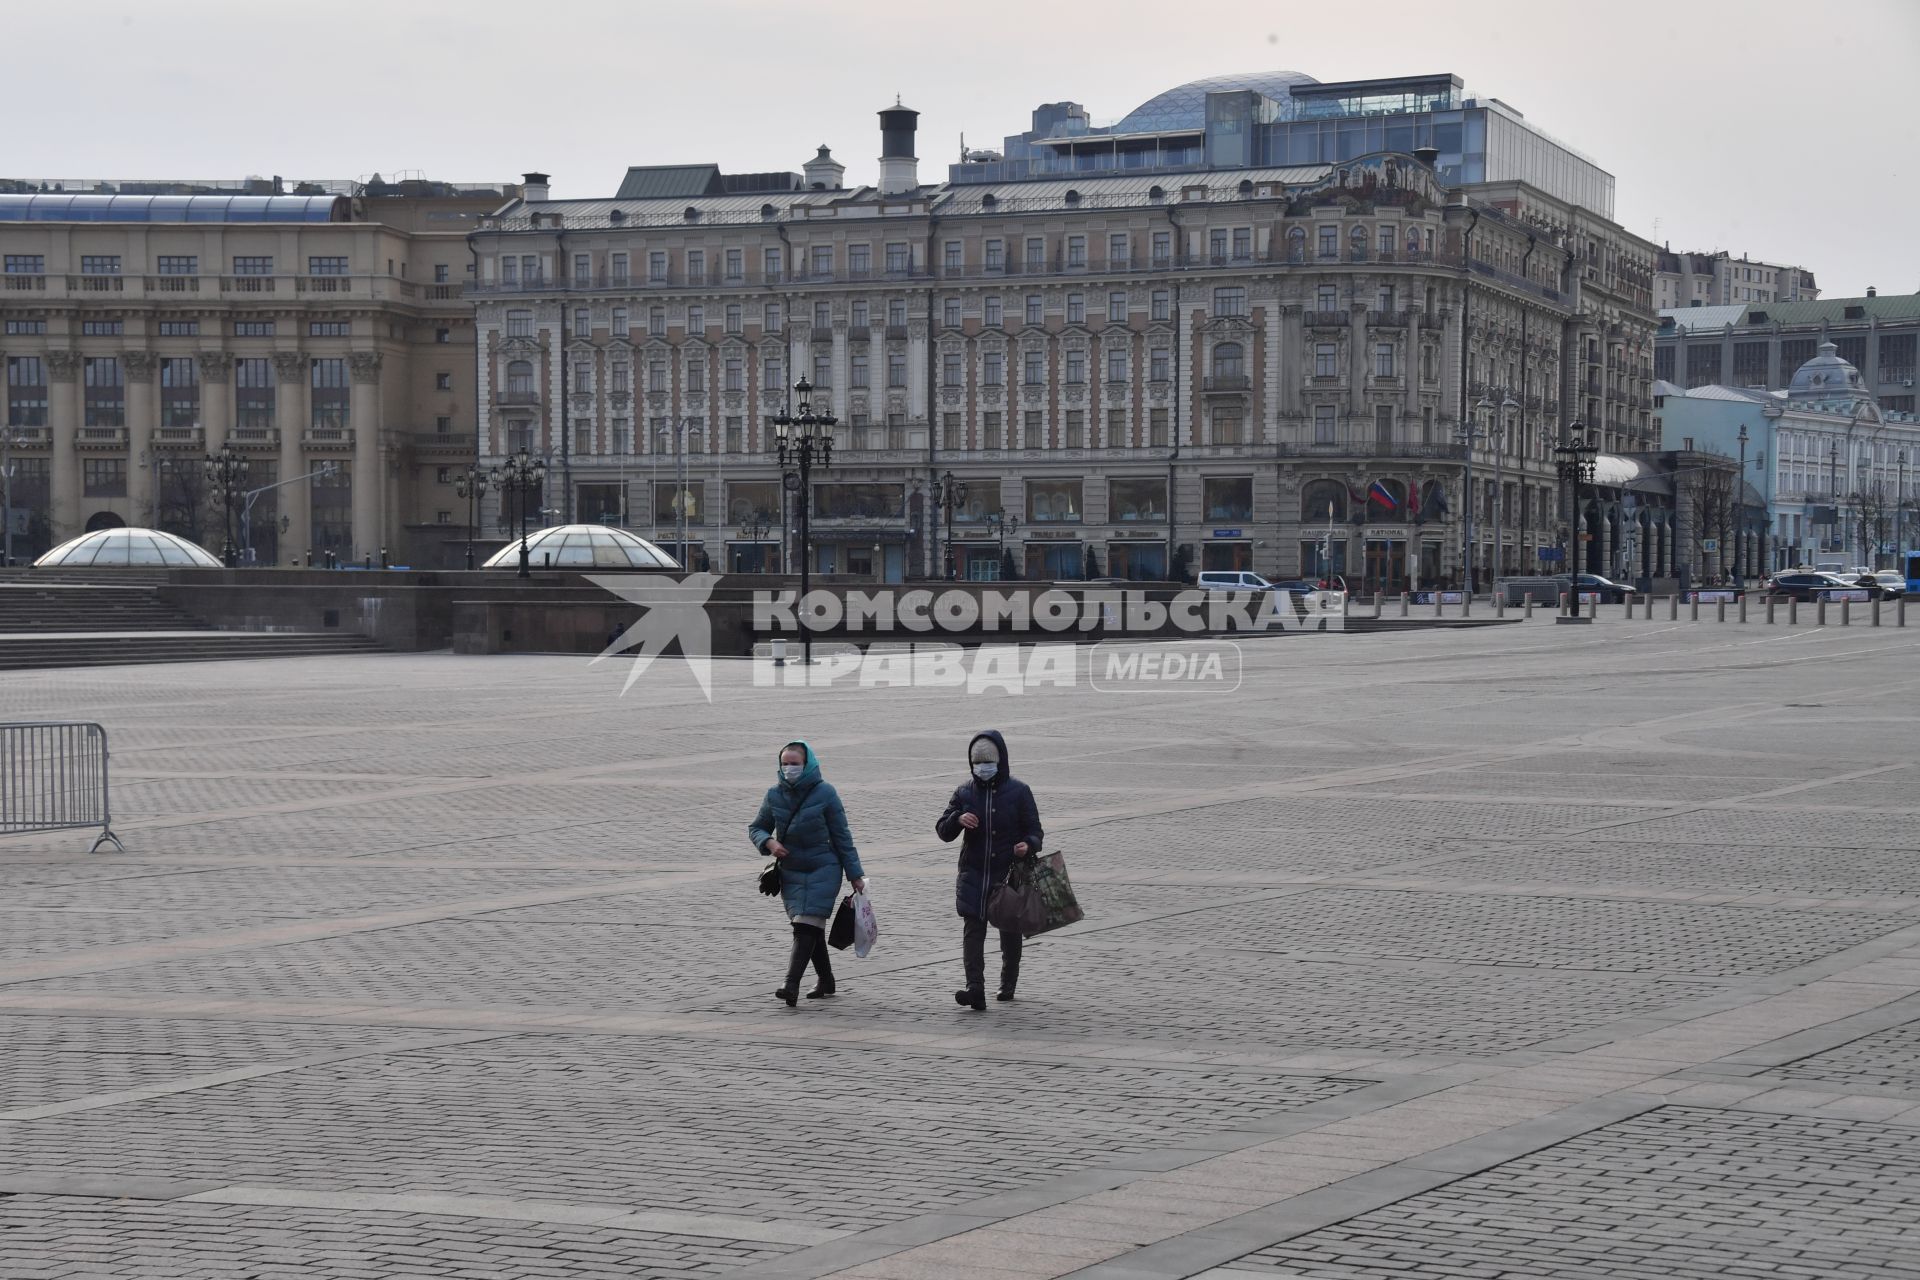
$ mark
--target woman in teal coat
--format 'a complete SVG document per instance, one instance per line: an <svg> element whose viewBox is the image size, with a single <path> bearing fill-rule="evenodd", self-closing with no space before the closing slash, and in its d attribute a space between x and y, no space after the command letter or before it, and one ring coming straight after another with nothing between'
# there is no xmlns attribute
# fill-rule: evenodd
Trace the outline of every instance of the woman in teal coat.
<svg viewBox="0 0 1920 1280"><path fill-rule="evenodd" d="M791 923L793 943L785 984L774 993L791 1007L797 1004L799 984L810 961L819 980L807 998L833 997L836 988L826 941L826 926L835 908L843 873L856 892L863 891L866 882L841 801L834 787L823 780L818 757L806 742L797 740L784 745L779 757L778 783L769 789L748 832L756 849L780 862L783 902Z"/></svg>

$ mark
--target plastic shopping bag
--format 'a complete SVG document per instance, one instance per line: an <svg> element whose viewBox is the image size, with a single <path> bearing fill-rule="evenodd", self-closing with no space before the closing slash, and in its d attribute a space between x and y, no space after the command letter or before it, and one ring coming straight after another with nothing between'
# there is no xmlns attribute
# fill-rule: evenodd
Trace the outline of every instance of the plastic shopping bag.
<svg viewBox="0 0 1920 1280"><path fill-rule="evenodd" d="M854 926L853 949L856 957L863 958L870 953L879 935L877 920L869 895L864 891L852 895Z"/></svg>

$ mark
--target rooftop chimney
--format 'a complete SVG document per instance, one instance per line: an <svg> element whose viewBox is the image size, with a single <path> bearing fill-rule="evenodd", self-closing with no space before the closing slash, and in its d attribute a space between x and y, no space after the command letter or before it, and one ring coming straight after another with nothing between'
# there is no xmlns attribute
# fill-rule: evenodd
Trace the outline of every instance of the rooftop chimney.
<svg viewBox="0 0 1920 1280"><path fill-rule="evenodd" d="M537 172L523 173L523 199L530 203L547 201L549 197L549 175Z"/></svg>
<svg viewBox="0 0 1920 1280"><path fill-rule="evenodd" d="M1412 152L1413 158L1430 168L1435 167L1440 153L1437 148L1431 146L1415 147Z"/></svg>
<svg viewBox="0 0 1920 1280"><path fill-rule="evenodd" d="M1869 286L1866 291L1866 297L1872 298L1877 296L1877 290L1874 286Z"/></svg>
<svg viewBox="0 0 1920 1280"><path fill-rule="evenodd" d="M914 191L918 186L915 140L918 112L902 106L897 97L895 106L879 112L882 136L882 153L880 157L879 188L884 196Z"/></svg>
<svg viewBox="0 0 1920 1280"><path fill-rule="evenodd" d="M843 186L845 166L833 158L827 145L821 143L816 155L803 166L804 180L808 189L825 190L837 190Z"/></svg>

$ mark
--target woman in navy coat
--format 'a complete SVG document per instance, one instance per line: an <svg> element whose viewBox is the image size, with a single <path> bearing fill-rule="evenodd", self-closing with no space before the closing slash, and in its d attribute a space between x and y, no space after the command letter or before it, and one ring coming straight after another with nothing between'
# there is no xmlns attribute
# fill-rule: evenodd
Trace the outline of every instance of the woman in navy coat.
<svg viewBox="0 0 1920 1280"><path fill-rule="evenodd" d="M988 902L993 887L1006 879L1014 859L1039 855L1045 838L1031 788L1010 774L1010 758L1004 736L995 729L975 734L968 746L970 778L954 791L934 828L944 843L962 838L956 886L956 911L963 919L963 963L966 986L954 992L956 1002L977 1011L985 1010L985 940ZM1001 958L998 1000L1013 1001L1020 971L1023 941L1019 932L999 931Z"/></svg>
<svg viewBox="0 0 1920 1280"><path fill-rule="evenodd" d="M791 1007L797 1004L799 984L810 961L818 980L808 999L833 997L836 988L826 941L826 926L834 910L843 873L856 892L864 891L865 879L842 803L834 787L823 780L819 760L806 741L796 740L784 745L779 757L778 783L768 790L748 833L757 850L778 860L781 872L783 902L791 923L793 942L785 984L774 993Z"/></svg>

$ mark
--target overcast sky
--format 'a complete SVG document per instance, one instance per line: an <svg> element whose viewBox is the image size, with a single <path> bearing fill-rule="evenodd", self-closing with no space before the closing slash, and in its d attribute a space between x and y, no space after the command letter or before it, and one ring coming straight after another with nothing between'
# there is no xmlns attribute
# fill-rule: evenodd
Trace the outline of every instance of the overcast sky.
<svg viewBox="0 0 1920 1280"><path fill-rule="evenodd" d="M919 112L922 180L940 180L960 141L995 147L1042 101L1078 100L1102 123L1185 80L1232 72L1289 68L1324 81L1452 71L1598 162L1617 177L1617 220L1674 249L1724 249L1813 268L1825 296L1920 291L1915 73L1920 71L1920 0L1471 0L1316 4L1236 0L1113 0L1065 5L1038 0L808 0L462 0L140 0L6 1L8 126L0 161L7 177L356 177L419 170L436 179L505 181L536 167L553 173L556 197L611 195L626 165L713 160L729 171L794 170L824 141L849 165L848 182L872 181L878 149L876 110L899 94Z"/></svg>

